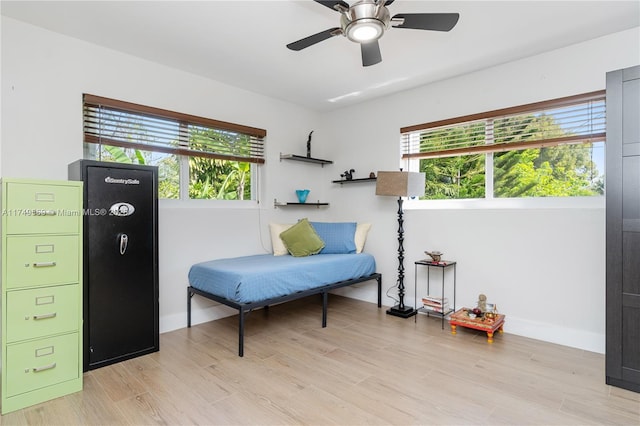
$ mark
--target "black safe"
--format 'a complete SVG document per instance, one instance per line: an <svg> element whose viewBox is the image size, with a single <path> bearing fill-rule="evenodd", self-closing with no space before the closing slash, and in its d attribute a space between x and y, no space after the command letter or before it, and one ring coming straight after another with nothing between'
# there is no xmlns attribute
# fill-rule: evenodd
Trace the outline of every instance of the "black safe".
<svg viewBox="0 0 640 426"><path fill-rule="evenodd" d="M87 160L80 160L68 165L68 179L84 182L83 296L83 331L84 349L83 364L84 372L159 350L158 228L158 167Z"/></svg>

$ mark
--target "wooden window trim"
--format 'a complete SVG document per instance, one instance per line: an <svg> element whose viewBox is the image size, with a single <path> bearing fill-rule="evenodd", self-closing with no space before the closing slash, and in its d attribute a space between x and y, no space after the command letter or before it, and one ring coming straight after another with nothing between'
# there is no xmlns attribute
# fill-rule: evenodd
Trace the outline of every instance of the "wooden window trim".
<svg viewBox="0 0 640 426"><path fill-rule="evenodd" d="M439 127L448 126L461 123L502 117L530 112L534 110L540 110L552 107L559 107L568 106L595 100L605 100L606 90L600 90L592 92L561 98L500 109L474 114L448 119L425 123L404 127L399 130L402 134Z"/></svg>
<svg viewBox="0 0 640 426"><path fill-rule="evenodd" d="M104 106L119 109L125 112L135 112L153 117L167 118L201 125L208 127L240 133L260 138L266 137L267 132L263 129L222 121L186 114L158 108L151 107L134 103L112 99L89 94L84 94L84 103Z"/></svg>
<svg viewBox="0 0 640 426"><path fill-rule="evenodd" d="M606 90L600 90L583 94L500 109L405 127L400 129L403 138L414 132L475 122L499 119L505 117L537 112L547 109L555 109L584 103L592 101L604 101L606 97ZM417 159L440 158L465 155L484 154L517 150L551 147L562 145L602 142L606 139L606 132L596 132L596 133L567 136L545 139L503 143L490 143L466 147L437 150L428 152L402 153L402 159Z"/></svg>
<svg viewBox="0 0 640 426"><path fill-rule="evenodd" d="M114 99L84 93L83 97L84 119L84 143L101 144L176 155L261 164L265 164L264 151L264 138L266 134L266 130L248 126L195 116ZM100 118L95 119L94 111L99 114L102 110L158 121L158 125L146 123L147 128L153 130L156 136L163 137L166 133L167 125L177 125L179 129L177 141L178 145L174 145L160 142L156 143L145 143L134 140L125 140L111 137L100 129ZM233 146L223 143L202 149L193 149L188 145L189 131L191 127L210 129L221 132L228 132L250 138L246 145L249 149L248 153L226 152ZM114 123L106 118L105 123Z"/></svg>

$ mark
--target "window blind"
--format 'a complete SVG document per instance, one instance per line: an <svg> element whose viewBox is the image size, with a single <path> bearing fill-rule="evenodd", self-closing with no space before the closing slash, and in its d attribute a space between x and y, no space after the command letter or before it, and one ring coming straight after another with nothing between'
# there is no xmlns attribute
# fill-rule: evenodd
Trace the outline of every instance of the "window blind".
<svg viewBox="0 0 640 426"><path fill-rule="evenodd" d="M97 96L87 94L83 95L84 115L84 139L86 143L102 144L174 154L243 162L264 163L264 141L266 130L146 106Z"/></svg>
<svg viewBox="0 0 640 426"><path fill-rule="evenodd" d="M605 90L585 94L497 110L402 128L401 133L402 159L436 158L547 147L568 144L590 143L605 141L606 125Z"/></svg>

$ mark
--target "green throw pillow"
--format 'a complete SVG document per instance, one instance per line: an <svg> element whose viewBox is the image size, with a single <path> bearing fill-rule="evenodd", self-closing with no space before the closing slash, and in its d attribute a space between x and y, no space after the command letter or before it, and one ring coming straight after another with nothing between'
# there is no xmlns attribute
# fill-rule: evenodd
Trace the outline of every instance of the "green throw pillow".
<svg viewBox="0 0 640 426"><path fill-rule="evenodd" d="M317 254L324 248L325 244L323 240L318 235L313 227L305 217L288 229L280 233L280 237L290 254L295 257L302 257Z"/></svg>

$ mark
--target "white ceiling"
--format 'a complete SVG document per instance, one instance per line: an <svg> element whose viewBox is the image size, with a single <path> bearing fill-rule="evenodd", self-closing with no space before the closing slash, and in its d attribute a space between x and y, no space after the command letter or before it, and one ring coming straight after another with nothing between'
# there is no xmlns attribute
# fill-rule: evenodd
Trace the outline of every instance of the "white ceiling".
<svg viewBox="0 0 640 426"><path fill-rule="evenodd" d="M254 92L281 99L321 111L326 111L458 75L631 28L640 26L640 1L436 1L396 0L389 8L391 15L405 13L458 12L461 19L451 32L440 32L390 28L380 40L383 62L370 67L361 67L360 47L340 35L298 52L287 49L286 44L329 28L339 26L339 14L311 0L245 1L4 1L0 2L1 14L83 40L193 73Z"/></svg>

